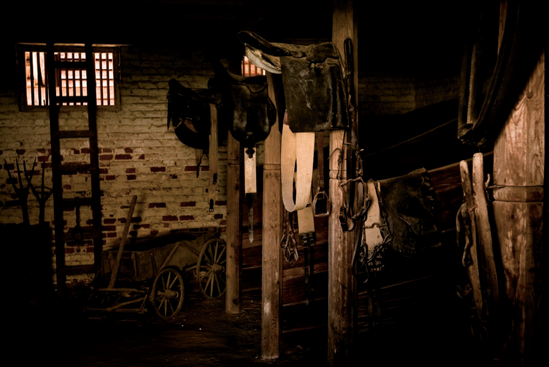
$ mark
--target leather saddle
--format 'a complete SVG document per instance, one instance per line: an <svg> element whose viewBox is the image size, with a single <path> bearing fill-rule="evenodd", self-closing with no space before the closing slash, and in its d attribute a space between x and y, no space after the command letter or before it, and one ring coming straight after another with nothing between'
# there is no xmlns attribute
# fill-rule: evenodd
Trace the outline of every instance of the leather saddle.
<svg viewBox="0 0 549 367"><path fill-rule="evenodd" d="M214 89L220 93L222 101L219 110L220 119L228 128L233 137L247 148L248 155L252 155L255 144L264 140L269 135L271 127L276 121L276 107L269 97L268 92L267 80L265 76L245 77L233 74L225 69L225 67L219 62L214 64L214 69L215 75L213 82Z"/></svg>
<svg viewBox="0 0 549 367"><path fill-rule="evenodd" d="M187 88L182 85L175 79L169 79L169 91L167 96L168 102L168 130L171 123L174 127L176 135L181 142L190 147L207 151L209 147L210 124L211 114L209 104L219 105L221 97L214 88L200 89L193 89Z"/></svg>
<svg viewBox="0 0 549 367"><path fill-rule="evenodd" d="M290 128L293 133L304 132L315 132L330 129L339 129L348 127L349 123L343 69L339 52L336 46L331 42L309 45L299 45L280 43L270 43L253 32L243 31L238 34L239 39L245 46L247 57L257 66L275 74L282 74L285 98Z"/></svg>
<svg viewBox="0 0 549 367"><path fill-rule="evenodd" d="M403 176L377 181L370 180L367 184L367 193L364 197L366 210L362 219L362 227L358 237L353 258L353 274L364 282L368 281L368 274L372 269L383 265L379 255L388 248L401 255L407 257L421 253L427 249L441 246L440 237L436 224L435 206L436 202L435 191L431 185L428 174L426 169L422 168Z"/></svg>

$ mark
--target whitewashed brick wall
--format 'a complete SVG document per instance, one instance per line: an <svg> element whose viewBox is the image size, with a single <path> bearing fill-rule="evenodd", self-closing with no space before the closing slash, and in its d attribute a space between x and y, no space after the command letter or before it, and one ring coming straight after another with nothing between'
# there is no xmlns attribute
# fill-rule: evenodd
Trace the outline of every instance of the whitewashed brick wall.
<svg viewBox="0 0 549 367"><path fill-rule="evenodd" d="M121 238L132 194L138 197L130 229L129 238L159 236L172 230L215 227L223 231L226 224L226 141L219 149L219 167L217 195L214 211L210 212L207 204L208 170L208 158L203 159L200 176L196 177L195 150L183 145L172 130L167 130L167 95L169 78L175 78L186 87L205 88L213 73L200 51L178 50L159 48L142 48L126 46L121 48L121 107L119 111L98 110L98 136L104 249L117 246ZM0 73L7 73L0 80L0 223L22 223L22 212L8 177L8 168L16 178L15 161L25 162L30 170L34 159L46 166L45 183L51 188L51 154L48 112L19 112L14 74L16 70L14 63ZM72 246L69 242L66 247L66 265L89 265L93 263L93 246L85 241L80 246ZM89 147L85 138L65 141L62 146L63 161L88 161ZM60 108L60 129L74 129L85 128L87 112L73 108ZM89 175L77 174L63 179L65 197L81 196L90 191ZM38 224L38 203L31 192L28 199L30 224ZM65 211L65 231L71 230L76 224L75 209ZM81 226L91 226L91 214L87 207L81 207ZM53 227L53 197L46 205L45 220ZM41 168L37 165L33 182L38 187L41 179ZM69 278L69 282L91 280L92 274ZM6 52L5 57L16 57Z"/></svg>

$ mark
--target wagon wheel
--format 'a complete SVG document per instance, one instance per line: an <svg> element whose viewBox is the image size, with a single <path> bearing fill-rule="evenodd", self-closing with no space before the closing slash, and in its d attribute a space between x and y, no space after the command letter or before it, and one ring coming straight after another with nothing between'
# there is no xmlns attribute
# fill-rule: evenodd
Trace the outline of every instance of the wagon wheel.
<svg viewBox="0 0 549 367"><path fill-rule="evenodd" d="M196 274L203 295L209 298L216 298L224 294L226 287L226 243L222 240L218 238L214 238L207 241L203 247L198 258Z"/></svg>
<svg viewBox="0 0 549 367"><path fill-rule="evenodd" d="M157 276L154 281L150 298L152 304L158 316L163 319L169 319L177 315L182 307L184 299L184 282L182 276L176 269L170 268L164 268Z"/></svg>

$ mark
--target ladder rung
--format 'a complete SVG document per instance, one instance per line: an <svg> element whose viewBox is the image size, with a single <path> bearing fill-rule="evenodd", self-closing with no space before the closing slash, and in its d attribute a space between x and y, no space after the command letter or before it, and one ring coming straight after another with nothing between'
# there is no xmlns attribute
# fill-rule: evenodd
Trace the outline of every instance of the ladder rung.
<svg viewBox="0 0 549 367"><path fill-rule="evenodd" d="M80 70L86 69L86 61L55 61L54 64L54 68Z"/></svg>
<svg viewBox="0 0 549 367"><path fill-rule="evenodd" d="M54 136L58 138L77 138L88 137L92 137L96 136L95 132L94 132L90 130L67 130L63 131L58 131L54 133Z"/></svg>
<svg viewBox="0 0 549 367"><path fill-rule="evenodd" d="M87 173L87 172L92 173L95 169L95 167L88 163L66 163L65 164L61 164L58 168L60 173L62 174Z"/></svg>
<svg viewBox="0 0 549 367"><path fill-rule="evenodd" d="M91 99L87 96L57 96L53 99L53 103L90 103Z"/></svg>

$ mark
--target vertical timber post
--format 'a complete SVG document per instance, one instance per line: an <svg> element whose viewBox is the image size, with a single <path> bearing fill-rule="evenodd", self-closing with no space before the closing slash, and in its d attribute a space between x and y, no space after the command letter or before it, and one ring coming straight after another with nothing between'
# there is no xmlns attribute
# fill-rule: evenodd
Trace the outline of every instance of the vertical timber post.
<svg viewBox="0 0 549 367"><path fill-rule="evenodd" d="M493 209L503 267L504 281L504 294L506 302L506 333L505 350L513 366L535 366L541 360L542 338L541 334L542 290L544 173L545 163L545 114L544 110L545 94L545 57L543 53L525 88L495 143L494 150L494 198Z"/></svg>
<svg viewBox="0 0 549 367"><path fill-rule="evenodd" d="M279 358L281 293L282 283L282 270L280 242L282 231L282 221L283 209L281 191L281 170L280 166L281 156L281 135L278 127L279 123L277 113L277 119L265 141L265 150L263 182L262 255L262 304L261 347L262 359L267 360ZM267 72L267 77L269 92L269 98L274 102L275 100L272 75Z"/></svg>
<svg viewBox="0 0 549 367"><path fill-rule="evenodd" d="M226 312L229 314L237 314L241 312L241 270L242 256L241 245L241 211L240 207L241 179L241 153L240 144L229 132L228 137L228 156L227 179L227 231L226 235L227 243L227 260L226 279L227 283L226 294Z"/></svg>
<svg viewBox="0 0 549 367"><path fill-rule="evenodd" d="M344 232L339 221L339 210L344 200L338 178L343 180L347 179L347 149L343 142L344 138L353 145L357 144L358 117L356 101L358 85L357 24L353 0L333 0L333 9L332 40L336 45L344 59L344 49L344 42L346 38L351 38L353 46L353 75L355 103L355 113L354 124L346 134L343 130L330 131L329 192L332 203L332 209L329 217L328 230L329 251L328 258L328 337L327 343L328 351L327 359L330 366L344 366L350 364L354 329L356 283L351 271L354 237L353 232ZM342 154L343 164L339 168L338 161ZM344 65L346 60L342 60Z"/></svg>

